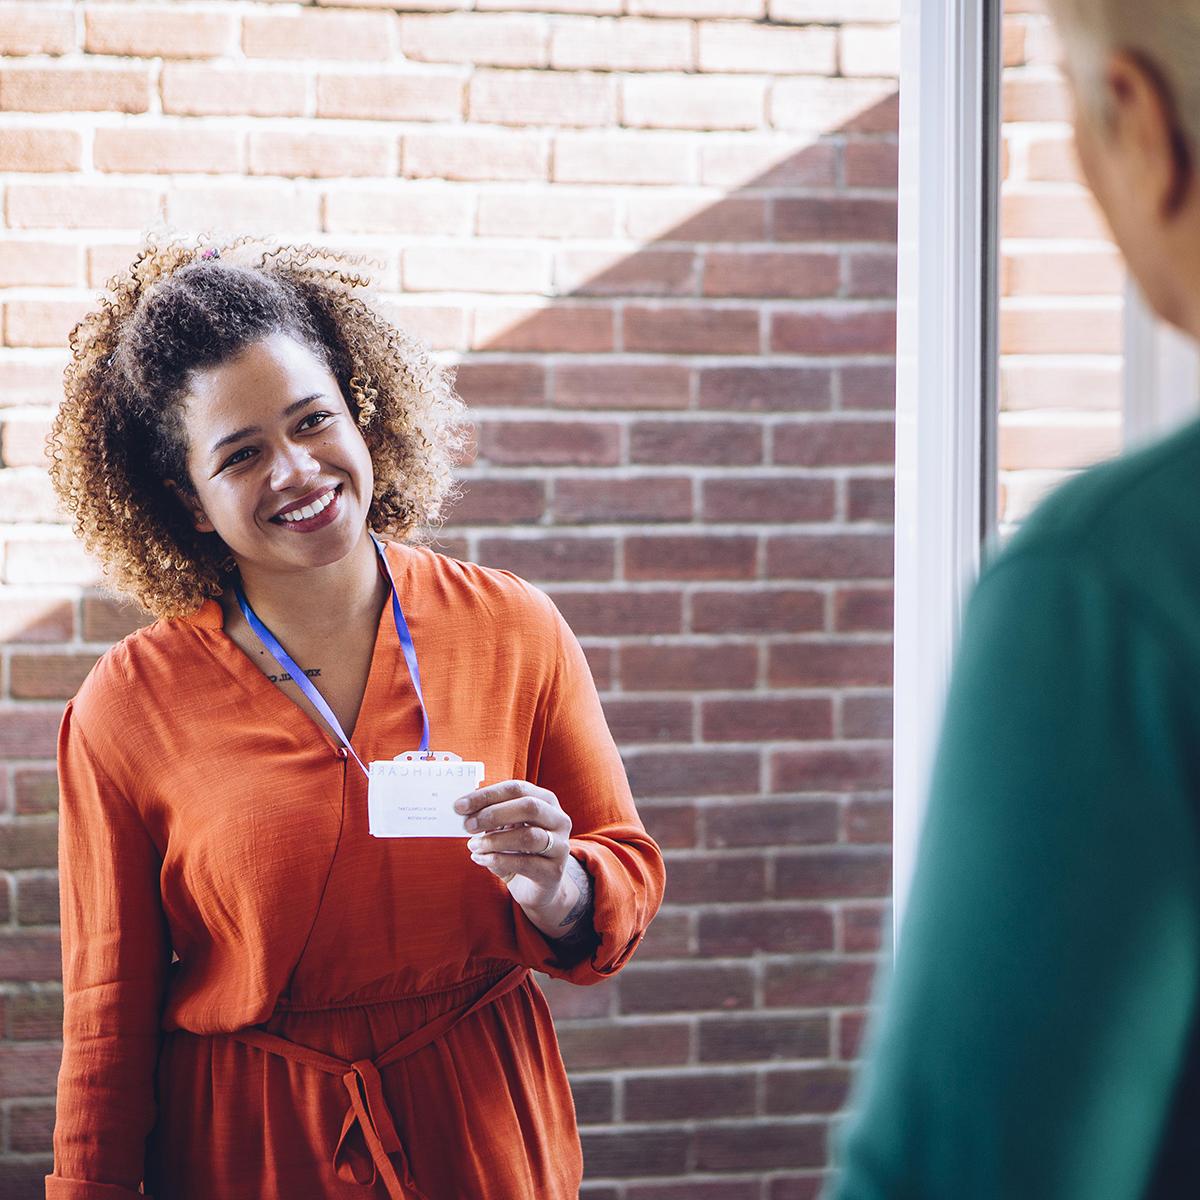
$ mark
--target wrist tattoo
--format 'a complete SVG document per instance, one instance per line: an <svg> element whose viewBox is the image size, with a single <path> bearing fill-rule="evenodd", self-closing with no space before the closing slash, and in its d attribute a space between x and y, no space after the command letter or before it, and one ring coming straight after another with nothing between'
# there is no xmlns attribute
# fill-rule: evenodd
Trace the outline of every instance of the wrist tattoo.
<svg viewBox="0 0 1200 1200"><path fill-rule="evenodd" d="M593 881L590 875L575 857L568 857L567 870L579 890L578 898L569 911L560 923L563 932L554 939L560 942L576 942L595 935L590 918L593 908Z"/></svg>

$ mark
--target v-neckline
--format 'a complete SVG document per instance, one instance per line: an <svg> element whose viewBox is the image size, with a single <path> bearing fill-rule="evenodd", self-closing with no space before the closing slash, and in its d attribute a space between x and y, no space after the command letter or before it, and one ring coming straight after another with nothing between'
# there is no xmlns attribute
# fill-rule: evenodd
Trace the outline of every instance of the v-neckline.
<svg viewBox="0 0 1200 1200"><path fill-rule="evenodd" d="M307 711L268 678L251 657L225 629L225 611L218 600L205 601L215 609L216 622L203 622L215 633L231 657L223 663L234 677L242 681L248 672L253 679L252 689L265 690L291 714L297 714L315 730L338 757L346 757L343 747L337 742L334 731ZM381 662L388 629L393 625L390 584L377 624L368 671L353 728L345 732L351 746L357 755L356 737L363 727L363 721L378 675L383 669ZM389 561L388 566L395 581L397 573L396 565ZM400 652L398 635L395 650ZM389 550L385 542L384 555Z"/></svg>

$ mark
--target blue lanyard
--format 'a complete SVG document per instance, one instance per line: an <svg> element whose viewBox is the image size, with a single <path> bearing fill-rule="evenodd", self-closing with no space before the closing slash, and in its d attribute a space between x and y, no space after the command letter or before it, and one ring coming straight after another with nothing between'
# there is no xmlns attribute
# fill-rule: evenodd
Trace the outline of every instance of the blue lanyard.
<svg viewBox="0 0 1200 1200"><path fill-rule="evenodd" d="M288 674L337 735L349 753L368 777L370 773L357 754L335 715L316 687L298 666L264 623L256 615L246 599L239 583L235 585L235 594L240 608L247 622L279 666ZM371 536L390 585L394 622L422 713L423 727L420 751L428 755L430 744L430 728L428 715L423 699L417 657L410 631L399 601L394 581L382 544L372 532Z"/></svg>

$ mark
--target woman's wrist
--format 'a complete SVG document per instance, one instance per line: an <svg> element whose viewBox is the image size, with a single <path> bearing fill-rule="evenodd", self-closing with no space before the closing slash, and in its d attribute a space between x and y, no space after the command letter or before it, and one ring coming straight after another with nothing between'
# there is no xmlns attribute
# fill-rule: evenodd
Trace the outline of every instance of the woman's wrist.
<svg viewBox="0 0 1200 1200"><path fill-rule="evenodd" d="M550 904L537 906L523 906L524 911L532 923L550 940L575 944L595 934L592 924L593 900L593 881L583 865L572 855L568 854L558 894Z"/></svg>

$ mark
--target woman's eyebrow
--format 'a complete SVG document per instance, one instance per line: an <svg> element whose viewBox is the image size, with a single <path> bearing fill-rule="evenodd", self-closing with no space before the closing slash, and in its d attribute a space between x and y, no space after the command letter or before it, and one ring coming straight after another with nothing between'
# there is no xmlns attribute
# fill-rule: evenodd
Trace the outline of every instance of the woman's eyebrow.
<svg viewBox="0 0 1200 1200"><path fill-rule="evenodd" d="M260 426L248 426L227 435L217 441L210 449L210 455L216 454L219 450L228 445L254 433L262 432ZM290 403L282 412L281 416L285 418L314 400L324 398L324 393L314 393Z"/></svg>

